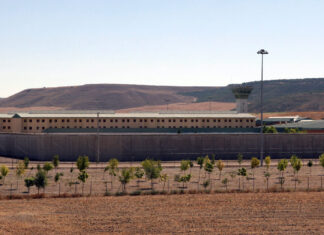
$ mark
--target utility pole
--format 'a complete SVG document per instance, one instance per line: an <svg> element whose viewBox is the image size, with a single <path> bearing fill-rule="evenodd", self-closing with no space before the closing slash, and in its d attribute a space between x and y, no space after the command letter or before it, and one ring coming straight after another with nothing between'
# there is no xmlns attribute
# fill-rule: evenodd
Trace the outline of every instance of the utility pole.
<svg viewBox="0 0 324 235"><path fill-rule="evenodd" d="M258 51L257 54L261 54L261 75L260 92L260 116L261 120L260 127L260 147L260 156L261 166L263 166L264 145L264 141L263 124L263 55L268 54L269 54L266 50L262 49Z"/></svg>

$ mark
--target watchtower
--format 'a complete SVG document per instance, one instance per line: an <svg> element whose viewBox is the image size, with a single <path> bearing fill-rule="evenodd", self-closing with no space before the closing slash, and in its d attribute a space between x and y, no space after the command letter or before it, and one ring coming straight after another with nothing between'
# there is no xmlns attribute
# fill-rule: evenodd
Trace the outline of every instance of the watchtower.
<svg viewBox="0 0 324 235"><path fill-rule="evenodd" d="M247 113L248 111L248 98L253 89L253 87L252 86L244 85L237 85L239 86L234 86L232 89L233 94L235 95L236 101L236 111L239 113Z"/></svg>

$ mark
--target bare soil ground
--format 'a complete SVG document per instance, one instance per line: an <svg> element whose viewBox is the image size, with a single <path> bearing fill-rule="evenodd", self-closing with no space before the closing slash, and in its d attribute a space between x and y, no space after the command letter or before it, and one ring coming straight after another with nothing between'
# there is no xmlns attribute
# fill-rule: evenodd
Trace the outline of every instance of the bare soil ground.
<svg viewBox="0 0 324 235"><path fill-rule="evenodd" d="M293 193L238 193L178 195L134 196L110 197L55 198L23 200L0 200L0 234L136 234L324 234L324 192L295 192Z"/></svg>

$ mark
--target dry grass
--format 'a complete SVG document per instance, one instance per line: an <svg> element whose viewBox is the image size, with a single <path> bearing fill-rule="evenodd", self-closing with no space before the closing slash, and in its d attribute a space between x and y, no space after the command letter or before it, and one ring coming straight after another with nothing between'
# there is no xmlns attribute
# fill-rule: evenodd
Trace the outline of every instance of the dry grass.
<svg viewBox="0 0 324 235"><path fill-rule="evenodd" d="M324 192L314 192L310 193L266 193L226 194L164 195L131 197L132 196L116 197L95 197L48 199L20 200L0 201L0 232L8 234L69 234L73 233L86 234L181 234L320 234L324 234Z"/></svg>
<svg viewBox="0 0 324 235"><path fill-rule="evenodd" d="M209 110L214 111L226 111L230 110L235 109L236 105L235 103L227 102L202 102L198 103L173 103L168 105L168 110L177 111L205 111ZM117 110L117 112L130 112L147 111L152 112L161 111L166 111L167 107L166 103L165 105L158 105L144 106Z"/></svg>

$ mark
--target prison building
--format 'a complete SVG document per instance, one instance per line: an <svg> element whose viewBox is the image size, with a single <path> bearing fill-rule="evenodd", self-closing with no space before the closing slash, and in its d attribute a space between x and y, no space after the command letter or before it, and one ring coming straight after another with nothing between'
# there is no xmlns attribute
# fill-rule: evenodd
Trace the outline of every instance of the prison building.
<svg viewBox="0 0 324 235"><path fill-rule="evenodd" d="M78 112L69 111L64 113L54 112L43 113L45 112L16 113L10 114L0 114L0 132L5 133L29 133L58 132L63 129L65 133L71 130L78 130L78 132L93 130L114 129L135 129L139 131L146 129L184 129L188 128L195 129L242 128L255 128L255 116L246 113L226 112L190 112L174 113L170 112L150 113L125 113L103 112L90 111Z"/></svg>

